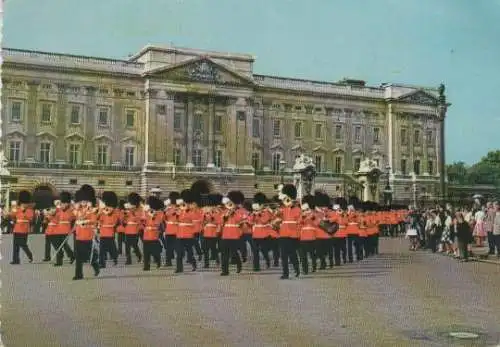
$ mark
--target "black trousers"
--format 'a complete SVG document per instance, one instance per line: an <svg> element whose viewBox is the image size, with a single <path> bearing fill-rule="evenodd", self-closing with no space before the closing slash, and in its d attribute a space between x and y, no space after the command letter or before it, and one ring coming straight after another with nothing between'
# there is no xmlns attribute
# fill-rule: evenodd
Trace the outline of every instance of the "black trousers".
<svg viewBox="0 0 500 347"><path fill-rule="evenodd" d="M50 261L51 257L51 247L53 243L52 240L53 235L49 235L45 234L44 256L44 261Z"/></svg>
<svg viewBox="0 0 500 347"><path fill-rule="evenodd" d="M298 258L297 251L298 253L299 240L291 238L279 238L282 266L282 273L284 278L288 278L289 274L289 261L291 262L295 272L297 276L300 275L300 271Z"/></svg>
<svg viewBox="0 0 500 347"><path fill-rule="evenodd" d="M199 258L202 254L201 241L200 233L196 233L194 236L193 241L193 249L194 247L193 255L195 251Z"/></svg>
<svg viewBox="0 0 500 347"><path fill-rule="evenodd" d="M252 254L253 252L253 246L254 248L253 242L252 235L247 233L244 233L241 238L241 249L240 249L243 262L247 262L246 261L248 258L248 250L247 243L249 244Z"/></svg>
<svg viewBox="0 0 500 347"><path fill-rule="evenodd" d="M116 265L117 261L118 253L115 242L115 238L113 237L101 237L100 240L99 244L100 248L99 253L99 263L101 268L105 268L106 267L106 263L107 255L109 254L111 258L114 262Z"/></svg>
<svg viewBox="0 0 500 347"><path fill-rule="evenodd" d="M364 237L358 236L356 240L355 249L356 253L356 257L358 261L363 260L364 256L364 249L365 251L364 245L366 237Z"/></svg>
<svg viewBox="0 0 500 347"><path fill-rule="evenodd" d="M500 257L500 235L493 235L494 247L496 248L497 256ZM495 254L494 251L493 254Z"/></svg>
<svg viewBox="0 0 500 347"><path fill-rule="evenodd" d="M356 254L356 258L358 261L362 260L362 253L360 249L361 244L360 243L360 237L357 235L348 235L347 238L347 254L348 260L351 264L352 263L354 258L354 254Z"/></svg>
<svg viewBox="0 0 500 347"><path fill-rule="evenodd" d="M364 243L365 257L369 257L375 254L374 250L375 248L375 235L369 235L365 238Z"/></svg>
<svg viewBox="0 0 500 347"><path fill-rule="evenodd" d="M140 250L138 244L139 235L125 235L126 239L125 240L125 248L126 260L126 264L131 264L131 249L133 249L134 253L137 257L138 258L138 262L140 262L142 258L142 255Z"/></svg>
<svg viewBox="0 0 500 347"><path fill-rule="evenodd" d="M312 272L316 271L317 264L316 253L316 248L317 244L315 240L310 240L306 241L300 241L300 261L302 266L302 270L304 274L309 274L309 256L312 264Z"/></svg>
<svg viewBox="0 0 500 347"><path fill-rule="evenodd" d="M229 274L229 262L231 258L235 260L235 263L237 267L237 272L241 272L242 266L242 261L240 257L239 251L241 251L241 239L230 240L226 239L221 239L219 243L220 250L221 254L221 264L222 274L226 275Z"/></svg>
<svg viewBox="0 0 500 347"><path fill-rule="evenodd" d="M164 236L166 245L165 249L166 253L166 265L170 266L171 264L172 266L172 259L174 259L174 251L176 247L176 236L174 235L166 235Z"/></svg>
<svg viewBox="0 0 500 347"><path fill-rule="evenodd" d="M280 248L279 239L277 238L271 238L269 242L270 244L270 248L272 252L273 256L273 266L275 266L275 267L279 266L280 252Z"/></svg>
<svg viewBox="0 0 500 347"><path fill-rule="evenodd" d="M125 243L125 234L122 232L118 233L117 233L116 239L117 243L117 252L120 256L123 252L123 247Z"/></svg>
<svg viewBox="0 0 500 347"><path fill-rule="evenodd" d="M270 266L270 261L269 252L272 240L273 239L267 238L260 239L253 239L252 255L253 261L253 271L260 271L260 256L261 252L265 262L268 269Z"/></svg>
<svg viewBox="0 0 500 347"><path fill-rule="evenodd" d="M492 231L487 233L487 238L489 250L488 254L490 255L494 255L495 253L495 239Z"/></svg>
<svg viewBox="0 0 500 347"><path fill-rule="evenodd" d="M92 241L83 241L75 240L75 259L76 257L75 266L75 278L79 279L83 278L83 264L90 261L91 266L94 270L94 274L97 275L99 272L98 254L97 250L97 246L94 247Z"/></svg>
<svg viewBox="0 0 500 347"><path fill-rule="evenodd" d="M193 250L194 246L193 244L194 240L191 238L176 238L176 272L183 272L183 263L184 255L187 254L187 259L192 265L193 271L196 270L197 266L196 260L193 255Z"/></svg>
<svg viewBox="0 0 500 347"><path fill-rule="evenodd" d="M161 256L162 248L161 244L159 240L143 240L143 248L144 260L143 271L150 271L151 256L157 265L157 267L161 267Z"/></svg>
<svg viewBox="0 0 500 347"><path fill-rule="evenodd" d="M207 238L203 237L202 240L202 250L204 258L204 264L207 269L209 266L209 261L211 260L215 260L218 264L219 262L219 258L217 246L218 242L218 238Z"/></svg>
<svg viewBox="0 0 500 347"><path fill-rule="evenodd" d="M19 264L20 262L20 249L22 249L23 250L30 261L33 261L33 255L27 244L28 234L17 233L13 233L13 258L12 263L15 264Z"/></svg>
<svg viewBox="0 0 500 347"><path fill-rule="evenodd" d="M334 262L335 266L340 266L341 264L341 258L344 264L347 262L347 255L346 238L344 237L335 237L333 238L334 248Z"/></svg>
<svg viewBox="0 0 500 347"><path fill-rule="evenodd" d="M63 263L64 252L66 252L67 256L72 260L76 257L67 242L65 242L63 247L58 252L56 255L56 265L62 265ZM55 250L58 250L59 248L66 239L67 237L69 240L68 235L50 235L51 243Z"/></svg>

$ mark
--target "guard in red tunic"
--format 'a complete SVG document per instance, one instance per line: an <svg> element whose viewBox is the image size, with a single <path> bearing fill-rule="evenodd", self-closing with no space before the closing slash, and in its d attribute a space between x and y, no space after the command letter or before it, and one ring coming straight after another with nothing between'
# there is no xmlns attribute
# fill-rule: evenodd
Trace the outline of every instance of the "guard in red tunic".
<svg viewBox="0 0 500 347"><path fill-rule="evenodd" d="M164 215L165 223L165 236L164 234L166 258L165 266L172 266L172 261L174 258L174 252L176 243L176 239L178 224L177 218L178 216L178 204L180 201L180 194L177 192L171 192L168 198L165 202L165 207L166 207Z"/></svg>
<svg viewBox="0 0 500 347"><path fill-rule="evenodd" d="M125 232L126 241L125 245L126 263L124 264L128 265L132 264L131 255L131 249L133 248L134 253L136 256L139 263L142 259L142 255L138 245L139 235L140 231L143 227L143 211L140 205L141 201L141 197L136 193L130 193L128 197L128 205L125 210L123 223L125 227L124 233Z"/></svg>
<svg viewBox="0 0 500 347"><path fill-rule="evenodd" d="M123 224L124 215L125 207L125 201L120 199L119 204L119 208L115 209L118 214L119 218L119 223L116 229L116 235L117 252L120 256L123 252L123 246L125 242L125 233L124 235L125 228Z"/></svg>
<svg viewBox="0 0 500 347"><path fill-rule="evenodd" d="M307 195L302 198L301 205L302 214L300 221L300 249L299 247L300 259L303 273L307 275L309 271L309 256L312 263L312 272L316 272L317 265L316 256L317 252L316 245L316 236L321 219L318 212L315 209L315 196Z"/></svg>
<svg viewBox="0 0 500 347"><path fill-rule="evenodd" d="M210 260L214 261L218 264L220 264L217 246L218 240L218 236L217 231L222 221L222 214L220 206L222 203L222 195L218 194L210 194L208 198L208 206L204 206L204 216L202 240L202 249L204 257L204 268L209 268Z"/></svg>
<svg viewBox="0 0 500 347"><path fill-rule="evenodd" d="M273 232L271 225L274 218L274 213L269 208L264 206L267 201L267 197L262 193L257 193L254 197L252 205L252 212L249 217L249 225L251 225L253 245L252 251L253 255L253 271L260 271L260 253L262 253L267 268L270 268L270 259L269 254L271 247L271 243L272 241L271 236Z"/></svg>
<svg viewBox="0 0 500 347"><path fill-rule="evenodd" d="M43 230L45 237L44 257L43 262L47 262L51 260L51 248L53 243L52 240L54 230L56 225L55 218L60 202L59 200L55 200L50 208L46 208L43 212L42 230Z"/></svg>
<svg viewBox="0 0 500 347"><path fill-rule="evenodd" d="M292 264L297 278L300 274L299 263L297 254L299 243L299 238L300 234L299 223L301 215L301 209L295 201L297 195L297 191L294 185L286 184L282 189L282 197L283 207L280 208L277 215L280 223L279 232L279 239L283 273L281 279L289 279L289 260Z"/></svg>
<svg viewBox="0 0 500 347"><path fill-rule="evenodd" d="M98 221L98 225L100 240L99 262L101 268L105 268L107 255L109 254L115 266L117 264L118 254L115 241L115 237L116 229L120 221L120 211L117 210L118 200L117 196L114 192L106 191L102 195L102 201L104 206L100 212Z"/></svg>
<svg viewBox="0 0 500 347"><path fill-rule="evenodd" d="M52 244L55 249L60 249L56 256L56 261L55 266L61 266L63 262L63 249L70 259L71 265L75 260L75 256L73 251L68 244L69 237L73 232L75 220L76 219L75 212L71 205L71 194L64 191L60 193L60 202L54 220L55 225L52 238Z"/></svg>
<svg viewBox="0 0 500 347"><path fill-rule="evenodd" d="M193 208L195 204L197 197L195 193L189 190L183 190L181 193L181 199L178 200L179 210L177 217L177 221L176 254L176 273L183 273L183 262L184 254L187 253L187 260L192 266L192 271L197 270L197 265L196 260L193 255L193 247L195 228L193 221L196 217L193 212Z"/></svg>
<svg viewBox="0 0 500 347"><path fill-rule="evenodd" d="M155 196L150 196L148 199L144 209L146 214L145 224L143 238L143 248L144 260L143 271L149 271L150 269L151 256L159 269L161 265L161 254L162 246L159 238L164 230L164 204L160 199Z"/></svg>
<svg viewBox="0 0 500 347"><path fill-rule="evenodd" d="M94 271L94 275L97 276L100 272L98 260L98 245L95 241L98 216L97 215L97 209L94 207L96 203L95 192L91 186L87 185L83 185L75 195L76 202L80 203L80 207L77 213L75 224L75 250L76 256L75 275L72 280L79 280L83 279L83 264L89 261Z"/></svg>
<svg viewBox="0 0 500 347"><path fill-rule="evenodd" d="M31 193L24 190L19 193L18 205L20 205L11 211L10 217L14 224L13 231L13 261L9 264L15 265L20 264L20 258L19 253L22 248L28 258L30 263L33 262L33 255L27 244L28 235L31 230L31 226L35 216L35 212L31 206Z"/></svg>

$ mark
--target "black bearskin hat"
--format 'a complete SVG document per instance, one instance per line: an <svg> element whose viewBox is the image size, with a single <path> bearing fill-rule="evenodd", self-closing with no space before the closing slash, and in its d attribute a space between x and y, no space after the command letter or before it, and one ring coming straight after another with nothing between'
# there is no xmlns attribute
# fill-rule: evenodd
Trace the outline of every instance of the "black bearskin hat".
<svg viewBox="0 0 500 347"><path fill-rule="evenodd" d="M315 204L316 207L330 207L330 197L326 194L321 192L317 192L314 196Z"/></svg>
<svg viewBox="0 0 500 347"><path fill-rule="evenodd" d="M116 194L114 192L110 191L106 191L102 193L102 200L104 204L108 207L116 208L118 205L118 198Z"/></svg>
<svg viewBox="0 0 500 347"><path fill-rule="evenodd" d="M66 191L62 191L59 196L59 199L61 203L71 203L71 197L72 199L71 193Z"/></svg>
<svg viewBox="0 0 500 347"><path fill-rule="evenodd" d="M194 202L195 201L195 197L192 191L188 189L186 189L181 192L180 197L184 202L184 203L189 204Z"/></svg>
<svg viewBox="0 0 500 347"><path fill-rule="evenodd" d="M267 198L265 194L261 192L259 192L254 195L253 202L258 204L261 205L266 203L267 202Z"/></svg>
<svg viewBox="0 0 500 347"><path fill-rule="evenodd" d="M79 190L75 193L75 202L81 202L85 200L85 195L83 191Z"/></svg>
<svg viewBox="0 0 500 347"><path fill-rule="evenodd" d="M180 193L176 191L174 191L169 193L168 198L170 200L170 204L176 204L176 200L179 199L180 199Z"/></svg>
<svg viewBox="0 0 500 347"><path fill-rule="evenodd" d="M125 205L126 201L122 199L121 199L118 204L119 208L123 210L124 208L125 210Z"/></svg>
<svg viewBox="0 0 500 347"><path fill-rule="evenodd" d="M302 204L308 204L308 205L310 209L314 209L316 205L315 204L315 196L311 195L307 195L302 198Z"/></svg>
<svg viewBox="0 0 500 347"><path fill-rule="evenodd" d="M147 203L151 209L151 210L156 211L160 211L164 209L165 207L163 201L160 200L160 199L155 196L151 196L147 198Z"/></svg>
<svg viewBox="0 0 500 347"><path fill-rule="evenodd" d="M231 191L227 193L227 198L236 205L241 205L244 201L245 199L243 193L240 191Z"/></svg>
<svg viewBox="0 0 500 347"><path fill-rule="evenodd" d="M197 180L191 185L190 190L195 193L198 194L202 195L206 195L210 193L210 185L208 181L204 180Z"/></svg>
<svg viewBox="0 0 500 347"><path fill-rule="evenodd" d="M127 199L129 204L133 205L134 206L139 206L141 202L141 198L137 193L133 192L129 194Z"/></svg>
<svg viewBox="0 0 500 347"><path fill-rule="evenodd" d="M297 196L297 191L295 186L291 184L285 184L282 189L281 193L289 197L290 199L295 200Z"/></svg>
<svg viewBox="0 0 500 347"><path fill-rule="evenodd" d="M87 201L92 203L92 205L95 205L96 203L96 196L95 191L93 187L87 184L85 184L81 186L79 191L81 192L83 201Z"/></svg>
<svg viewBox="0 0 500 347"><path fill-rule="evenodd" d="M215 193L217 194L211 194L210 197L211 202L211 206L218 206L222 205L222 201L223 197L221 194Z"/></svg>
<svg viewBox="0 0 500 347"><path fill-rule="evenodd" d="M19 195L18 200L19 204L27 204L31 203L32 197L31 193L30 192L26 190L23 190L19 192Z"/></svg>

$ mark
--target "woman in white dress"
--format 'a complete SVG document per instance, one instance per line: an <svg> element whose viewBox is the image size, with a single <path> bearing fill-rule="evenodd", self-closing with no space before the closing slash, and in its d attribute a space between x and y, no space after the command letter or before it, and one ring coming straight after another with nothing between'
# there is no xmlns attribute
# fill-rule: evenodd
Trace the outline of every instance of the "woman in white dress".
<svg viewBox="0 0 500 347"><path fill-rule="evenodd" d="M487 235L487 234L484 227L484 222L486 215L484 208L481 207L474 215L474 219L475 223L473 231L473 235L476 241L476 245L479 247L482 247L484 242Z"/></svg>
<svg viewBox="0 0 500 347"><path fill-rule="evenodd" d="M415 215L410 215L409 218L409 223L407 224L406 237L409 238L410 242L410 250L414 251L417 250L419 241L418 238L418 229L417 231L418 225L418 221Z"/></svg>

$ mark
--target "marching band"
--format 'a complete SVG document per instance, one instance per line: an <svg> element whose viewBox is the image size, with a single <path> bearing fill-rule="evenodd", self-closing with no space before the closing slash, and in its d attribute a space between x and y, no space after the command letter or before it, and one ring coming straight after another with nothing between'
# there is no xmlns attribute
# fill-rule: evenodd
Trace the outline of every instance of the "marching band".
<svg viewBox="0 0 500 347"><path fill-rule="evenodd" d="M145 200L136 193L130 193L126 201L120 201L114 192L106 191L98 199L92 186L84 185L75 193L73 201L70 192L62 192L50 202L53 206L43 211L46 240L49 246L44 260L50 260L50 247L55 249L56 266L63 266L64 252L75 267L74 281L84 278L83 263L90 263L96 277L105 266L108 258L117 266L123 243L125 247L125 265L132 264L132 250L144 271L149 271L152 259L159 269L162 265L162 257L166 267L171 267L175 258L175 273L183 273L185 263L190 264L192 272L197 270L197 260L203 262L203 267L218 266L222 276L229 276L230 265L235 265L237 274L241 272L243 265L247 260L247 243L251 249L253 272L261 272L261 257L267 269L281 265L282 272L281 279L289 279L289 262L296 277L322 270L378 254L379 234L385 230L398 228L407 217L407 211L384 209L373 203L350 205L342 198L332 205L332 199L325 193L318 191L297 201L297 190L293 184L281 185L278 197L269 200L264 193L256 193L251 204L246 204L243 192L231 191L225 196L218 194L205 194L197 190L196 185L179 193L172 191L164 202L158 196L150 196ZM29 261L33 262L33 256L28 244L28 236L35 213L30 192L21 190L16 206L11 207L9 217L13 224L13 258L11 264L20 264L20 249L24 251ZM69 247L68 240L73 237L74 251ZM139 239L142 245L142 252L139 246Z"/></svg>

